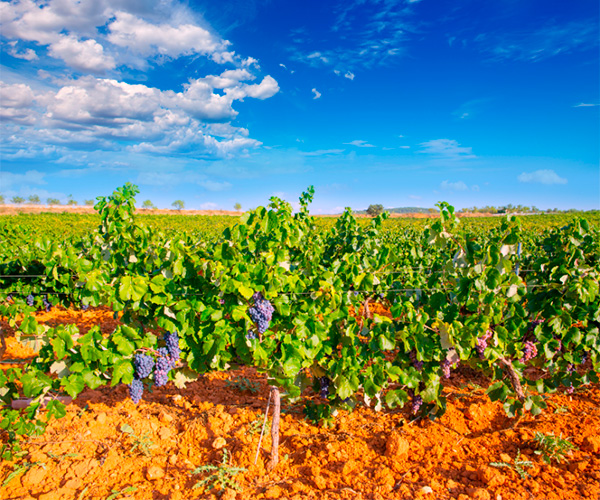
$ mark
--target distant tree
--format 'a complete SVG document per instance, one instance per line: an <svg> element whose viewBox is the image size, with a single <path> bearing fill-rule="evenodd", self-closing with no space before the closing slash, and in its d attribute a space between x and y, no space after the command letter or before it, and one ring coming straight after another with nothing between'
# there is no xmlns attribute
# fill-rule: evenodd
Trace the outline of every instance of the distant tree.
<svg viewBox="0 0 600 500"><path fill-rule="evenodd" d="M72 206L77 206L77 204L78 204L76 200L74 200L72 195L70 195L68 196L69 200L67 201L67 205Z"/></svg>
<svg viewBox="0 0 600 500"><path fill-rule="evenodd" d="M437 209L433 208L429 208L428 211L430 214L434 214L437 213Z"/></svg>
<svg viewBox="0 0 600 500"><path fill-rule="evenodd" d="M155 209L156 207L152 202L152 201L148 199L143 202L142 207L144 209Z"/></svg>
<svg viewBox="0 0 600 500"><path fill-rule="evenodd" d="M60 205L60 200L56 198L48 198L47 200L47 204L50 206L55 205Z"/></svg>
<svg viewBox="0 0 600 500"><path fill-rule="evenodd" d="M374 217L379 215L383 213L384 209L383 205L379 204L373 205L372 203L367 209L367 211L366 211L368 215Z"/></svg>
<svg viewBox="0 0 600 500"><path fill-rule="evenodd" d="M16 204L20 204L24 202L25 200L25 199L19 196L13 196L13 197L11 200L12 203Z"/></svg>
<svg viewBox="0 0 600 500"><path fill-rule="evenodd" d="M92 199L88 200L84 200L84 204L87 206L93 206L94 204L94 200Z"/></svg>
<svg viewBox="0 0 600 500"><path fill-rule="evenodd" d="M172 206L178 210L180 210L184 208L185 206L185 202L181 200L176 200L176 201L172 203Z"/></svg>
<svg viewBox="0 0 600 500"><path fill-rule="evenodd" d="M38 204L40 203L40 199L38 195L31 195L28 197L28 201L32 204Z"/></svg>
<svg viewBox="0 0 600 500"><path fill-rule="evenodd" d="M5 203L5 199L4 195L0 194L0 204L4 204Z"/></svg>
<svg viewBox="0 0 600 500"><path fill-rule="evenodd" d="M236 204L235 202L234 208L236 211L240 211L242 209L242 205L238 202Z"/></svg>

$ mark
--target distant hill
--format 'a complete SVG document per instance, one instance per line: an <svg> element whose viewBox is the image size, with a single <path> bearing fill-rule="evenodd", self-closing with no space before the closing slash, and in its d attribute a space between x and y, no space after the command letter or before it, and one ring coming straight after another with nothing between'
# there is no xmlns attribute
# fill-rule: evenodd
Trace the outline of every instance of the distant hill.
<svg viewBox="0 0 600 500"><path fill-rule="evenodd" d="M429 208L415 207L400 207L396 208L388 208L384 210L392 214L400 214L417 213L421 213L428 214L430 210ZM360 214L367 214L366 210L358 210L353 213ZM438 211L438 209L434 209L436 214Z"/></svg>

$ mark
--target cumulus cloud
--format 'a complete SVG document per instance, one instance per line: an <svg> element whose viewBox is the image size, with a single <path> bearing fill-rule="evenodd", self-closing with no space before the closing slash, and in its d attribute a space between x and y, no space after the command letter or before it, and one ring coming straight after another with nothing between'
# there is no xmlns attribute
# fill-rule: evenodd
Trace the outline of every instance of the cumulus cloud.
<svg viewBox="0 0 600 500"><path fill-rule="evenodd" d="M108 25L109 30L108 41L118 46L126 48L146 57L158 54L174 58L195 53L200 54L208 54L217 62L231 62L233 58L233 53L226 51L227 46L231 44L221 39L202 27L192 24L183 24L175 26L164 23L158 25L146 21L130 13L121 11L116 13L115 20Z"/></svg>
<svg viewBox="0 0 600 500"><path fill-rule="evenodd" d="M353 140L353 141L346 143L343 144L352 145L358 147L366 147L368 148L377 147L373 145L364 140Z"/></svg>
<svg viewBox="0 0 600 500"><path fill-rule="evenodd" d="M318 99L320 98L322 94L315 88L314 88L310 91L312 91L314 95L313 99Z"/></svg>
<svg viewBox="0 0 600 500"><path fill-rule="evenodd" d="M248 98L262 100L272 97L280 91L277 81L268 75L257 81L259 67L257 59L235 55L229 42L221 37L179 0L97 0L90 2L75 0L0 2L0 21L9 52L38 65L38 76L43 83L29 79L28 84L12 81L0 84L0 116L3 121L3 155L7 158L54 154L61 148L76 150L103 150L169 154L176 152L206 158L245 154L262 144L249 136L248 130L229 124L237 116L234 103ZM128 71L128 82L135 82L138 70L186 56L205 57L213 63L229 65L221 74L204 75L160 89L141 83L127 83L120 78L120 71ZM63 62L66 70L46 72L48 57ZM66 159L71 157L66 150L60 150ZM35 45L47 48L35 52Z"/></svg>
<svg viewBox="0 0 600 500"><path fill-rule="evenodd" d="M35 95L32 89L27 85L21 83L10 85L0 81L0 119L25 124L30 124L34 123L36 113L32 108L35 99Z"/></svg>
<svg viewBox="0 0 600 500"><path fill-rule="evenodd" d="M451 182L447 180L444 180L440 185L441 188L445 190L458 191L464 191L469 190L467 186L463 181Z"/></svg>
<svg viewBox="0 0 600 500"><path fill-rule="evenodd" d="M456 140L444 139L436 139L434 140L427 141L420 144L421 148L420 152L436 156L445 159L455 160L464 159L469 159L477 157L473 153L471 147L467 147L461 146Z"/></svg>
<svg viewBox="0 0 600 500"><path fill-rule="evenodd" d="M519 182L528 183L537 183L547 185L554 185L567 184L567 179L560 177L554 170L544 169L533 171L528 173L524 172L518 176Z"/></svg>
<svg viewBox="0 0 600 500"><path fill-rule="evenodd" d="M81 41L73 36L61 36L58 40L50 45L49 54L54 57L61 59L69 66L77 70L100 74L115 68L116 64L114 58L105 54L103 46L91 39Z"/></svg>

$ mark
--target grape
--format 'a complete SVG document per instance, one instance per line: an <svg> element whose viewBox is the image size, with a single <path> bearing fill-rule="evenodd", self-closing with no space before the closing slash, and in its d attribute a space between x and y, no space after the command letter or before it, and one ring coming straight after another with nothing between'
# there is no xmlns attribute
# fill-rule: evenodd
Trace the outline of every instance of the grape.
<svg viewBox="0 0 600 500"><path fill-rule="evenodd" d="M487 347L488 343L487 342L491 337L493 335L493 331L489 329L488 329L484 335L480 337L477 338L477 341L476 350L478 354L480 359L485 359L485 355L484 352Z"/></svg>
<svg viewBox="0 0 600 500"><path fill-rule="evenodd" d="M167 350L164 348L162 348L157 351L159 351L159 355L156 360L156 371L163 371L167 373L170 371L174 364L173 361L169 355ZM161 352L162 350L167 352Z"/></svg>
<svg viewBox="0 0 600 500"><path fill-rule="evenodd" d="M421 371L423 367L424 362L422 361L418 361L416 356L416 352L417 351L413 350L409 352L409 358L411 361L414 367L419 371Z"/></svg>
<svg viewBox="0 0 600 500"><path fill-rule="evenodd" d="M319 378L320 386L320 394L321 398L327 398L329 394L329 390L330 380L328 377L321 377Z"/></svg>
<svg viewBox="0 0 600 500"><path fill-rule="evenodd" d="M446 379L449 379L452 366L451 360L445 359L441 362L441 366L443 375Z"/></svg>
<svg viewBox="0 0 600 500"><path fill-rule="evenodd" d="M537 355L537 348L534 342L528 341L524 344L523 350L524 356L519 360L522 364L536 357Z"/></svg>
<svg viewBox="0 0 600 500"><path fill-rule="evenodd" d="M133 378L135 379L129 385L129 393L130 397L135 404L138 404L142 398L143 390L143 383L141 380Z"/></svg>
<svg viewBox="0 0 600 500"><path fill-rule="evenodd" d="M571 382L570 385L567 389L567 391L566 389L567 394L573 394L574 390L573 384Z"/></svg>
<svg viewBox="0 0 600 500"><path fill-rule="evenodd" d="M52 304L48 301L46 297L43 297L43 304L45 308L46 312L50 312L51 308L52 308Z"/></svg>
<svg viewBox="0 0 600 500"><path fill-rule="evenodd" d="M27 305L29 306L33 306L34 304L34 296L31 294L29 294L26 299Z"/></svg>
<svg viewBox="0 0 600 500"><path fill-rule="evenodd" d="M89 305L87 304L83 304L82 303L81 308L83 311L87 311L89 309Z"/></svg>
<svg viewBox="0 0 600 500"><path fill-rule="evenodd" d="M142 379L147 377L151 374L154 367L154 360L151 356L142 354L136 354L134 357L135 374L137 378Z"/></svg>
<svg viewBox="0 0 600 500"><path fill-rule="evenodd" d="M172 361L178 360L181 352L179 346L179 342L177 330L172 333L168 332L164 334L164 338L169 356L174 360Z"/></svg>
<svg viewBox="0 0 600 500"><path fill-rule="evenodd" d="M257 335L254 331L250 331L246 334L246 338L249 340L257 339Z"/></svg>
<svg viewBox="0 0 600 500"><path fill-rule="evenodd" d="M248 312L252 320L257 326L258 332L262 334L268 329L274 309L268 300L264 299L260 292L257 292L253 295L254 305L249 308Z"/></svg>
<svg viewBox="0 0 600 500"><path fill-rule="evenodd" d="M154 382L157 387L165 386L168 381L168 372L163 370L156 369L155 371L154 378ZM157 365L158 367L158 363L157 361Z"/></svg>
<svg viewBox="0 0 600 500"><path fill-rule="evenodd" d="M421 407L423 402L421 396L419 395L415 395L412 397L411 406L411 410L413 415L416 415L419 411Z"/></svg>

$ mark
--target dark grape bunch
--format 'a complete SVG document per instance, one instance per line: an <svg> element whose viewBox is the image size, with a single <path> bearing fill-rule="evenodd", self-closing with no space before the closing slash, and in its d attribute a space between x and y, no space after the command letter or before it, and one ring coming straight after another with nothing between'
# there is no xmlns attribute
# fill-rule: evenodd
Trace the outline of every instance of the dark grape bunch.
<svg viewBox="0 0 600 500"><path fill-rule="evenodd" d="M476 350L480 359L485 359L485 357L484 352L488 345L488 340L492 337L493 333L493 331L489 329L488 329L484 335L480 337L477 338L477 341Z"/></svg>
<svg viewBox="0 0 600 500"><path fill-rule="evenodd" d="M320 388L320 397L324 399L328 397L329 393L330 379L327 377L321 377L319 378Z"/></svg>
<svg viewBox="0 0 600 500"><path fill-rule="evenodd" d="M412 401L411 399L410 406L410 411L411 411L413 415L415 415L420 412L419 411L423 405L423 398L417 394L413 394Z"/></svg>
<svg viewBox="0 0 600 500"><path fill-rule="evenodd" d="M43 303L46 312L50 312L51 308L52 308L52 304L48 301L46 296L44 296L43 299Z"/></svg>
<svg viewBox="0 0 600 500"><path fill-rule="evenodd" d="M537 348L534 342L530 341L526 341L524 345L523 350L523 357L519 360L522 364L536 357L537 355Z"/></svg>
<svg viewBox="0 0 600 500"><path fill-rule="evenodd" d="M130 397L135 404L138 404L142 398L143 392L143 382L139 379L134 379L129 386L129 393Z"/></svg>
<svg viewBox="0 0 600 500"><path fill-rule="evenodd" d="M441 363L441 367L444 378L449 379L451 374L451 370L453 366L452 362L450 360L446 358Z"/></svg>
<svg viewBox="0 0 600 500"><path fill-rule="evenodd" d="M142 379L147 377L151 374L155 364L153 356L138 353L134 357L134 361L135 375L138 379Z"/></svg>
<svg viewBox="0 0 600 500"><path fill-rule="evenodd" d="M268 328L271 320L274 309L270 302L264 298L260 292L256 292L253 296L254 305L249 308L248 312L252 320L257 326L258 332L261 334L265 332Z"/></svg>
<svg viewBox="0 0 600 500"><path fill-rule="evenodd" d="M164 334L164 338L168 352L169 356L175 360L179 359L181 352L179 346L179 340L177 331L170 333L168 332Z"/></svg>
<svg viewBox="0 0 600 500"><path fill-rule="evenodd" d="M166 347L162 347L156 350L156 358L149 354L136 353L134 356L133 362L134 366L134 379L129 386L129 393L131 398L136 404L141 400L143 392L143 384L142 379L149 377L154 370L154 385L157 387L165 386L168 381L168 374L176 365L181 353L179 346L179 341L178 334L176 331L171 333L167 332L164 336Z"/></svg>
<svg viewBox="0 0 600 500"><path fill-rule="evenodd" d="M246 335L246 339L251 340L256 339L258 338L256 332L252 331L249 331Z"/></svg>
<svg viewBox="0 0 600 500"><path fill-rule="evenodd" d="M424 362L422 361L418 361L416 356L416 352L415 350L411 350L409 354L409 358L413 366L419 371L421 371L423 367Z"/></svg>
<svg viewBox="0 0 600 500"><path fill-rule="evenodd" d="M34 304L34 296L31 294L29 294L26 299L26 302L28 306L33 306Z"/></svg>
<svg viewBox="0 0 600 500"><path fill-rule="evenodd" d="M83 311L87 311L89 309L89 305L87 304L83 304L82 302L81 308Z"/></svg>

